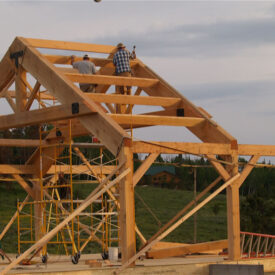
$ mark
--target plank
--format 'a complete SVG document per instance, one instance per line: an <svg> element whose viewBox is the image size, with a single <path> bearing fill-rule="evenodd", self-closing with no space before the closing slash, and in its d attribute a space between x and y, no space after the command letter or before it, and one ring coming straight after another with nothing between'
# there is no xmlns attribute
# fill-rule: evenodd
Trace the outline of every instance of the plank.
<svg viewBox="0 0 275 275"><path fill-rule="evenodd" d="M110 85L130 86L149 87L156 85L159 81L155 79L144 78L128 77L117 76L97 75L91 75L75 73L65 73L65 74L71 81L81 83L89 83L93 84Z"/></svg>
<svg viewBox="0 0 275 275"><path fill-rule="evenodd" d="M96 175L100 175L102 171L103 175L107 175L111 173L111 172L116 166L111 165L105 166L106 165L101 166L95 165L90 165L91 169L93 170ZM47 172L47 174L54 174L56 173L55 168L56 166L56 170L64 172L66 174L70 174L70 166L68 165L60 165L54 166L53 164ZM72 174L90 174L89 170L88 170L86 165L72 165Z"/></svg>
<svg viewBox="0 0 275 275"><path fill-rule="evenodd" d="M140 105L157 106L170 107L168 106L174 105L180 103L181 100L176 98L161 97L141 96L122 95L106 94L98 94L92 93L94 94L89 94L88 97L97 102L109 103L122 104L131 104Z"/></svg>
<svg viewBox="0 0 275 275"><path fill-rule="evenodd" d="M169 142L147 141L133 141L132 148L133 152L138 153L151 153L178 154L189 153L187 154L200 155L212 154L219 155L228 155L232 152L230 144L205 143L198 143L176 142Z"/></svg>
<svg viewBox="0 0 275 275"><path fill-rule="evenodd" d="M42 39L24 38L24 40L28 42L32 47L42 48L55 49L65 50L76 51L92 52L99 53L110 53L116 50L116 46L105 45L91 44L87 43L71 42L52 40Z"/></svg>
<svg viewBox="0 0 275 275"><path fill-rule="evenodd" d="M246 155L269 156L275 156L275 145L256 145L240 144L238 150L238 154L248 156Z"/></svg>
<svg viewBox="0 0 275 275"><path fill-rule="evenodd" d="M178 117L158 116L141 115L119 114L107 114L118 123L120 124L135 125L148 125L153 126L158 125L177 126L181 126L192 127L205 121L203 118Z"/></svg>
<svg viewBox="0 0 275 275"><path fill-rule="evenodd" d="M213 250L221 250L228 248L228 240L221 240L217 241L207 242L194 244L175 247L148 251L146 254L147 259L148 258L159 259L173 257L181 256L189 254L200 253L204 253Z"/></svg>
<svg viewBox="0 0 275 275"><path fill-rule="evenodd" d="M0 164L0 174L33 174L34 172L34 166L30 165L18 165L4 164Z"/></svg>

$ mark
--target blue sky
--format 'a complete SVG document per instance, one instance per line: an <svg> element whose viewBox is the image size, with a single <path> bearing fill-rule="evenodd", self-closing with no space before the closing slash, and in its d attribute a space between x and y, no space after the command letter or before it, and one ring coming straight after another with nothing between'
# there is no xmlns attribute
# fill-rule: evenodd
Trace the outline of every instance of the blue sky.
<svg viewBox="0 0 275 275"><path fill-rule="evenodd" d="M91 1L63 1L0 1L0 32L1 36L0 51L0 57L4 54L16 36L96 43L109 44L115 45L122 41L131 49L133 45L137 45L137 54L140 59L160 75L186 97L212 114L214 119L241 143L260 144L275 144L275 1L128 1L102 0L101 4ZM155 128L150 134L148 139L163 140L173 140L176 136L179 141L197 141L192 136L181 129L165 127L165 129ZM138 137L143 138L149 133L141 130L136 133Z"/></svg>

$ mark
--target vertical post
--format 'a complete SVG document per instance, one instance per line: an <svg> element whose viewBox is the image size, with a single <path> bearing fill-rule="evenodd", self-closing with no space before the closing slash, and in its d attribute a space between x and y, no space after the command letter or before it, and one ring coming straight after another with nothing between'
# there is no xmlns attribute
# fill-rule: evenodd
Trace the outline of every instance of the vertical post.
<svg viewBox="0 0 275 275"><path fill-rule="evenodd" d="M238 260L241 254L240 247L240 220L239 197L239 192L238 181L237 181L231 185L227 188L227 217L228 239L228 256L230 260ZM238 173L238 156L237 151L231 156L231 160L234 165L231 171L232 177Z"/></svg>
<svg viewBox="0 0 275 275"><path fill-rule="evenodd" d="M197 193L197 168L195 167L193 168L194 176L194 199L196 199ZM195 213L194 216L194 243L198 242L197 241L197 213ZM197 203L195 200L194 207L198 204Z"/></svg>
<svg viewBox="0 0 275 275"><path fill-rule="evenodd" d="M120 238L120 243L122 259L122 265L128 260L135 255L136 251L135 223L135 208L134 197L133 174L133 153L131 149L131 144L126 144L126 141L120 150L119 157L119 162L125 161L122 171L130 167L131 171L120 183L119 188L120 197L119 195L120 203L120 211L119 216L120 230L119 234Z"/></svg>
<svg viewBox="0 0 275 275"><path fill-rule="evenodd" d="M26 72L21 65L20 67L19 65L17 72L15 80L16 101L16 111L19 112L24 111L24 107L26 103L27 97L26 87L23 81L24 79L26 82Z"/></svg>

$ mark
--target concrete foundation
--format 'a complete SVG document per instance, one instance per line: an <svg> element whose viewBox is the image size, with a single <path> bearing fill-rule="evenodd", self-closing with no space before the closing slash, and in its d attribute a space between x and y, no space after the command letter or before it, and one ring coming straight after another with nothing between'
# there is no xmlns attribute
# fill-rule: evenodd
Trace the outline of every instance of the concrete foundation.
<svg viewBox="0 0 275 275"><path fill-rule="evenodd" d="M223 256L199 255L197 256L190 256L165 259L153 260L150 259L138 260L135 267L126 269L126 270L120 274L135 275L160 275L158 274L173 275L177 274L184 275L209 275L209 265L214 264L226 264L263 265L264 274L275 275L275 258L271 258L247 260L242 260L237 262L227 261ZM69 256L50 256L47 264L43 264L40 258L35 258L30 265L20 265L8 273L11 274L34 275L106 275L111 275L120 266L119 262L102 261L100 254L93 254L91 255L82 255L80 260L77 265L72 264ZM95 260L102 263L102 268L95 268L91 267L85 263L88 260ZM0 266L0 272L7 263L8 262L3 262Z"/></svg>

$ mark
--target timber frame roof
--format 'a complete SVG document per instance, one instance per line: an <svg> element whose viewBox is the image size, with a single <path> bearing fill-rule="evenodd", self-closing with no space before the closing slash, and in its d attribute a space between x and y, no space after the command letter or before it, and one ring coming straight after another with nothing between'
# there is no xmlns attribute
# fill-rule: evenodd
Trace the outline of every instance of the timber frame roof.
<svg viewBox="0 0 275 275"><path fill-rule="evenodd" d="M112 57L116 50L114 46L36 39L16 37L0 63L0 97L5 98L12 110L12 114L0 116L0 130L53 122L62 125L70 118L72 125L72 136L93 135L119 160L119 167L113 170L103 182L102 190L93 196L89 196L83 207L89 205L98 196L119 182L121 230L122 258L123 268L128 266L144 253L207 203L222 190L227 189L228 247L229 259L238 259L240 255L239 188L254 167L261 156L275 156L275 145L240 145L235 138L214 121L204 109L196 106L138 59L131 61L132 78L115 76ZM180 218L186 210L181 211L147 242L136 255L135 238L135 220L134 187L158 156L158 154L191 154L206 157L218 172L220 176L197 197L201 198L222 179L225 183L182 218ZM202 142L200 143L145 141L133 141L127 130L156 125L184 126ZM38 148L24 166L1 165L0 174L10 174L26 191L34 199L37 186L30 187L19 174L30 174L37 177L40 170L40 152ZM72 51L101 54L106 54L107 58L92 58L93 63L100 68L96 75L82 75L69 66ZM39 140L14 140L0 139L0 146L39 146ZM113 85L137 87L132 95L120 95L108 93ZM159 106L160 111L137 114L131 112L134 105ZM135 173L133 169L133 153L150 153ZM88 83L97 84L96 93L91 94L83 93L75 83ZM250 160L240 173L238 169L238 155L250 156ZM56 132L50 132L42 142L43 146L55 144ZM43 54L43 49L69 51L69 55L57 55ZM49 159L43 162L42 175L50 173L53 161ZM50 235L45 235L32 249L42 246L59 228L55 228ZM5 272L23 259L24 253L8 267ZM48 156L54 156L54 149L49 146L45 149ZM77 209L67 218L67 222L83 210ZM116 105L124 105L123 112L116 113ZM64 144L69 140L69 133L64 131ZM118 171L122 173L114 180L109 181ZM142 92L147 95L141 97Z"/></svg>

